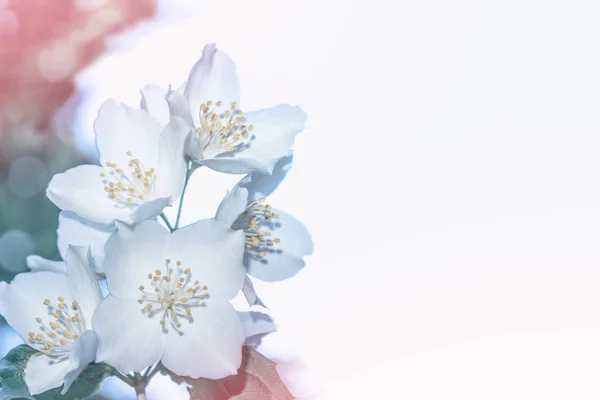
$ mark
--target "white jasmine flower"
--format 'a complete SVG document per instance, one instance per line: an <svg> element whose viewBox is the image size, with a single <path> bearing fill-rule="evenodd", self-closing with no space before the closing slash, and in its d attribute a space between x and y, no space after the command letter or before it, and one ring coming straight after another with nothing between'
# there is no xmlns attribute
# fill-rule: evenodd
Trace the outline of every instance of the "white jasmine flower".
<svg viewBox="0 0 600 400"><path fill-rule="evenodd" d="M295 275L305 264L303 257L313 253L313 245L311 237L306 227L299 221L290 215L280 210L272 208L266 201L266 197L277 187L291 166L291 157L287 157L279 162L272 175L256 174L248 175L239 182L220 204L215 219L223 222L235 229L244 231L246 241L245 246L244 265L250 275L264 281L279 281Z"/></svg>
<svg viewBox="0 0 600 400"><path fill-rule="evenodd" d="M170 108L171 115L182 117L187 122L190 133L186 143L186 155L196 162L221 172L237 174L256 172L270 174L278 161L283 157L291 155L295 138L304 128L307 114L298 107L283 104L270 108L244 113L239 106L240 94L239 81L234 63L226 54L217 49L214 44L205 45L201 59L194 65L182 90L166 92L155 86L147 86L142 91L142 107L157 118L165 121ZM165 96L168 101L168 108L165 102Z"/></svg>
<svg viewBox="0 0 600 400"><path fill-rule="evenodd" d="M81 165L53 177L47 189L47 197L62 210L70 211L87 220L103 224L110 224L116 220L129 223L133 223L159 215L165 207L180 196L183 188L187 166L183 156L184 142L182 138L186 131L185 123L180 118L173 118L164 126L147 112L130 108L113 100L107 100L100 109L98 117L95 122L96 142L100 155L100 165Z"/></svg>
<svg viewBox="0 0 600 400"><path fill-rule="evenodd" d="M104 246L109 236L114 232L115 228L114 224L100 224L89 221L82 218L73 213L63 211L59 215L57 234L57 246L62 259L65 259L67 251L70 245L79 246L89 246L91 255L91 265L93 270L97 272L102 272L102 265L104 258ZM57 272L66 273L66 267L63 261L54 261L46 259L36 255L27 256L27 266L34 272L43 270Z"/></svg>
<svg viewBox="0 0 600 400"><path fill-rule="evenodd" d="M236 373L241 363L241 350L245 337L241 323L230 302L242 288L245 275L242 265L244 235L215 220L203 220L171 233L154 220L148 220L131 227L121 224L117 224L117 232L110 237L106 245L105 271L110 294L99 306L94 317L93 325L99 339L98 361L103 361L124 372L141 370L160 360L166 368L178 375L216 379Z"/></svg>
<svg viewBox="0 0 600 400"><path fill-rule="evenodd" d="M0 313L27 344L40 352L31 356L26 365L25 380L31 394L35 395L64 384L63 393L67 391L69 387L90 362L94 361L97 348L97 337L91 329L92 316L102 297L95 275L90 267L89 248L70 246L65 256L66 274L45 271L18 274L11 283L0 282Z"/></svg>

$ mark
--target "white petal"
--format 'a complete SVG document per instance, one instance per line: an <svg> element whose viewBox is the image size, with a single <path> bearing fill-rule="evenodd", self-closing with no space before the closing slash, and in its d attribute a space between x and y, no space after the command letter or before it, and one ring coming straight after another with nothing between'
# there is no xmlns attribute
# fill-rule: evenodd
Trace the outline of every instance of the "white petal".
<svg viewBox="0 0 600 400"><path fill-rule="evenodd" d="M104 247L107 239L115 230L114 224L101 224L82 218L71 212L62 211L59 215L59 223L57 231L58 241L57 240L58 248L63 259L65 259L67 249L69 245L86 246L90 246L91 253L95 268L100 272L98 268L101 268L104 257Z"/></svg>
<svg viewBox="0 0 600 400"><path fill-rule="evenodd" d="M140 104L140 108L148 113L158 121L163 126L167 124L170 118L169 109L166 99L167 92L168 91L159 86L150 84L143 87L140 91L142 96Z"/></svg>
<svg viewBox="0 0 600 400"><path fill-rule="evenodd" d="M60 386L64 383L65 376L76 367L70 360L64 360L60 362L56 362L56 358L52 358L47 356L42 353L38 353L31 356L26 364L24 378L31 395L35 395Z"/></svg>
<svg viewBox="0 0 600 400"><path fill-rule="evenodd" d="M91 330L86 330L73 344L69 358L75 368L65 375L65 384L61 394L66 393L72 384L90 363L94 362L98 346L98 340L95 332Z"/></svg>
<svg viewBox="0 0 600 400"><path fill-rule="evenodd" d="M200 161L203 157L198 144L197 135L193 134L192 133L195 128L194 121L191 114L189 103L181 91L170 91L167 96L167 100L171 116L179 118L183 121L184 125L187 129L184 142L184 148L185 156L195 161Z"/></svg>
<svg viewBox="0 0 600 400"><path fill-rule="evenodd" d="M235 152L230 156L218 156L214 158L202 160L202 164L221 172L232 173L256 173L271 174L276 164L283 158L292 154L292 149L296 135L304 129L307 114L297 106L283 105L278 106L253 112L249 112L245 114L247 124L254 126L253 136L248 148Z"/></svg>
<svg viewBox="0 0 600 400"><path fill-rule="evenodd" d="M174 117L165 127L160 137L160 149L159 162L156 168L157 172L155 185L157 197L169 197L173 200L177 199L181 194L185 180L187 169L187 163L184 157L184 145L187 134L189 131L181 118Z"/></svg>
<svg viewBox="0 0 600 400"><path fill-rule="evenodd" d="M243 328L235 310L229 303L211 305L207 303L207 308L192 308L193 323L184 323L181 329L184 334L180 335L173 331L168 334L166 346L162 361L165 367L176 374L196 378L202 377L212 379L218 379L235 374L240 366L242 355L241 350L245 337Z"/></svg>
<svg viewBox="0 0 600 400"><path fill-rule="evenodd" d="M238 186L248 190L248 203L267 197L273 192L274 192L286 176L292 166L293 156L289 156L281 159L276 165L271 175L257 173L248 175L239 181Z"/></svg>
<svg viewBox="0 0 600 400"><path fill-rule="evenodd" d="M36 255L31 255L26 258L27 267L33 272L47 271L66 274L66 266L64 262L60 261L52 261Z"/></svg>
<svg viewBox="0 0 600 400"><path fill-rule="evenodd" d="M217 49L215 44L209 44L204 47L202 55L199 61L193 66L188 78L184 93L188 101L191 113L197 127L199 120L199 108L201 104L211 100L214 102L221 100L226 104L233 102L239 102L240 91L239 86L239 82L235 66L232 60L224 53Z"/></svg>
<svg viewBox="0 0 600 400"><path fill-rule="evenodd" d="M109 290L112 295L123 300L137 300L140 294L139 287L148 283L148 274L153 272L157 269L163 269L166 257L165 250L171 234L155 220L146 220L133 227L129 227L124 224L117 224L117 231L109 239L106 245L106 255L104 265Z"/></svg>
<svg viewBox="0 0 600 400"><path fill-rule="evenodd" d="M91 260L91 255L87 246L70 246L67 251L65 258L67 269L68 284L72 298L79 303L80 311L86 329L90 329L93 314L98 304L102 301L103 297L95 273L92 269L90 264Z"/></svg>
<svg viewBox="0 0 600 400"><path fill-rule="evenodd" d="M170 115L174 117L178 117L183 119L188 129L191 130L195 128L194 122L190 110L190 106L187 100L182 91L176 90L174 91L170 90L167 95L166 99L168 104Z"/></svg>
<svg viewBox="0 0 600 400"><path fill-rule="evenodd" d="M122 301L110 295L98 306L93 319L93 327L99 340L99 346L96 358L96 362L105 362L123 372L134 371L138 372L156 362L162 357L165 345L165 335L159 322L160 316L156 315L152 318L143 313L143 306L134 301Z"/></svg>
<svg viewBox="0 0 600 400"><path fill-rule="evenodd" d="M267 314L255 311L243 312L238 312L238 316L244 328L246 338L258 335L263 335L277 331L276 330L276 326L272 318Z"/></svg>
<svg viewBox="0 0 600 400"><path fill-rule="evenodd" d="M52 272L43 271L39 272L18 274L10 283L0 282L0 314L6 319L8 323L27 344L29 332L39 333L40 326L35 319L39 316L45 324L50 320L55 320L51 317L47 306L43 304L45 299L49 299L56 305L58 296L65 297L65 303L70 304L72 300L69 290L66 275ZM36 344L31 346L40 349Z"/></svg>
<svg viewBox="0 0 600 400"><path fill-rule="evenodd" d="M269 172L267 167L263 164L261 160L251 158L243 157L240 154L236 153L232 156L220 156L216 158L209 158L198 160L199 163L216 171L231 174L241 174L252 173L258 171L259 173L268 174Z"/></svg>
<svg viewBox="0 0 600 400"><path fill-rule="evenodd" d="M86 219L99 223L108 224L112 223L116 219L121 219L126 218L128 210L116 207L116 202L109 197L105 191L100 173L104 171L104 168L94 165L81 165L70 169L63 173L57 174L51 180L47 189L47 197L58 207L62 210L73 212Z"/></svg>
<svg viewBox="0 0 600 400"><path fill-rule="evenodd" d="M200 285L208 285L209 302L217 303L230 300L242 289L246 273L243 267L243 258L245 239L243 231L232 231L228 225L213 219L206 219L197 222L182 229L175 231L172 235L168 251L172 260L180 260L184 268L191 268L192 279L200 281Z"/></svg>
<svg viewBox="0 0 600 400"><path fill-rule="evenodd" d="M204 158L204 157L200 148L199 140L197 135L190 133L186 138L184 146L184 151L187 158L199 164Z"/></svg>
<svg viewBox="0 0 600 400"><path fill-rule="evenodd" d="M234 187L219 205L215 218L217 220L225 223L231 227L236 220L245 210L248 204L248 191L244 188Z"/></svg>
<svg viewBox="0 0 600 400"><path fill-rule="evenodd" d="M164 208L168 206L172 201L172 197L160 197L155 199L148 201L135 208L133 212L126 218L120 219L121 221L126 222L132 224L141 221L157 217L159 215L163 212Z"/></svg>
<svg viewBox="0 0 600 400"><path fill-rule="evenodd" d="M280 216L279 220L269 223L259 224L261 230L266 230L272 232L271 238L279 238L280 242L271 249L266 249L267 255L264 257L257 257L252 251L247 251L244 258L244 262L250 275L262 280L271 282L286 279L296 274L305 264L303 257L312 254L313 250L313 245L311 237L306 227L299 221L290 215L279 210L272 211Z"/></svg>
<svg viewBox="0 0 600 400"><path fill-rule="evenodd" d="M98 116L94 123L94 127L96 134L96 142L100 155L101 164L104 165L108 162L112 162L125 169L132 157L139 159L146 169L154 168L158 165L159 139L163 126L149 114L142 110L137 110L122 104L118 103L111 99L105 102L100 108ZM134 156L127 156L128 151L132 152Z"/></svg>
<svg viewBox="0 0 600 400"><path fill-rule="evenodd" d="M257 295L252 281L248 275L246 275L242 292L247 302L251 307L257 305L267 308L265 304L262 301Z"/></svg>

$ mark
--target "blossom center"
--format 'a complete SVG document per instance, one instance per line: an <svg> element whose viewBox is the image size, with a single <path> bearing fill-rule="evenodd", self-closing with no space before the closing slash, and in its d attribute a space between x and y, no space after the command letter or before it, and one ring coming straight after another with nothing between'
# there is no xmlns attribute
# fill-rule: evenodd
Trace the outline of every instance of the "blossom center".
<svg viewBox="0 0 600 400"><path fill-rule="evenodd" d="M253 138L251 134L254 128L253 125L245 125L246 119L241 111L235 102L231 103L229 108L223 106L222 101L209 101L200 105L199 116L199 125L196 129L196 133L200 150L205 157L215 156L227 152L234 152L250 146L250 142Z"/></svg>
<svg viewBox="0 0 600 400"><path fill-rule="evenodd" d="M168 332L167 323L179 334L183 334L181 320L184 319L193 324L192 308L206 306L205 300L209 298L207 285L201 285L198 280L192 281L192 272L190 268L183 268L181 261L176 261L174 266L171 259L166 259L163 271L157 269L152 273L148 273L149 287L142 285L138 288L143 295L138 299L138 303L144 305L143 311L150 317L161 315L160 323L163 327L164 333Z"/></svg>
<svg viewBox="0 0 600 400"><path fill-rule="evenodd" d="M39 349L46 355L62 359L66 359L69 357L73 343L85 332L85 324L81 316L81 312L77 301L73 301L70 307L65 303L64 297L60 296L57 298L58 302L55 306L50 299L45 299L43 303L47 308L49 314L53 318L46 324L39 316L35 319L39 326L38 332L29 332L29 336L28 340L30 344Z"/></svg>
<svg viewBox="0 0 600 400"><path fill-rule="evenodd" d="M141 204L153 195L155 182L155 169L145 167L140 160L134 157L132 152L128 151L126 156L131 157L125 170L113 162L106 162L105 171L99 174L103 178L104 188L110 198L114 200L118 205L123 207L130 206L136 206Z"/></svg>
<svg viewBox="0 0 600 400"><path fill-rule="evenodd" d="M233 225L232 229L243 229L245 234L246 241L245 246L246 250L255 258L261 258L266 257L268 253L274 252L276 245L280 243L280 238L272 238L272 230L276 228L275 221L279 219L279 215L273 212L272 207L265 203L266 199L262 198L257 201L251 202ZM263 229L265 226L269 226L270 230Z"/></svg>

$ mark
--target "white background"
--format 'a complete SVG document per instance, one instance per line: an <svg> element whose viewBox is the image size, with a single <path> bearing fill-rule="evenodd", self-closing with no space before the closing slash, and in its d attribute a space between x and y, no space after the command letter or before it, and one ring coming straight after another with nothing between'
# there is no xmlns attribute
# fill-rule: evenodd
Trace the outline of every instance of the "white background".
<svg viewBox="0 0 600 400"><path fill-rule="evenodd" d="M110 96L136 105L139 87L150 82L179 85L206 43L214 41L235 59L241 80L243 109L250 110L285 102L301 105L309 114L308 129L297 138L294 170L269 202L301 219L312 231L316 249L305 270L289 281L257 287L279 323L280 332L265 342L263 352L286 362L286 379L299 397L327 399L527 399L597 399L600 395L600 36L600 4L596 1L509 0L343 1L214 1L198 3L163 2L160 22L148 24L113 40L113 52L79 77L87 100L77 116L81 144L91 143L91 123L100 104ZM214 176L207 173L193 179L186 218L211 215L226 185L215 195L206 187ZM154 388L155 392L175 398L174 389Z"/></svg>

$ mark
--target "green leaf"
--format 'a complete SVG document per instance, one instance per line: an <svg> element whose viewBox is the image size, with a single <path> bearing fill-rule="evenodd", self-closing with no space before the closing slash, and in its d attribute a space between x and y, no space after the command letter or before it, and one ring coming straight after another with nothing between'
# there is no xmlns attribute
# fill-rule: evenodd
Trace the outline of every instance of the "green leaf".
<svg viewBox="0 0 600 400"><path fill-rule="evenodd" d="M0 362L0 382L5 400L16 399L33 399L30 394L24 380L24 368L28 359L36 351L27 345L19 345L11 350Z"/></svg>
<svg viewBox="0 0 600 400"><path fill-rule="evenodd" d="M237 375L224 378L219 380L199 379L188 379L186 380L193 387L189 388L191 400L290 400L294 399L277 373L276 364L252 348L244 345L242 364Z"/></svg>
<svg viewBox="0 0 600 400"><path fill-rule="evenodd" d="M87 399L98 391L103 380L112 375L106 366L99 364L90 364L75 381L69 389L63 396L61 393L62 387L50 390L35 396L35 400L80 400Z"/></svg>
<svg viewBox="0 0 600 400"><path fill-rule="evenodd" d="M0 363L0 382L5 400L17 399L40 400L75 400L86 399L90 397L99 390L101 382L106 378L112 375L109 369L104 364L90 364L75 381L65 395L61 394L62 386L34 396L30 395L24 379L24 371L26 363L30 356L37 351L26 345L19 345L11 350Z"/></svg>

